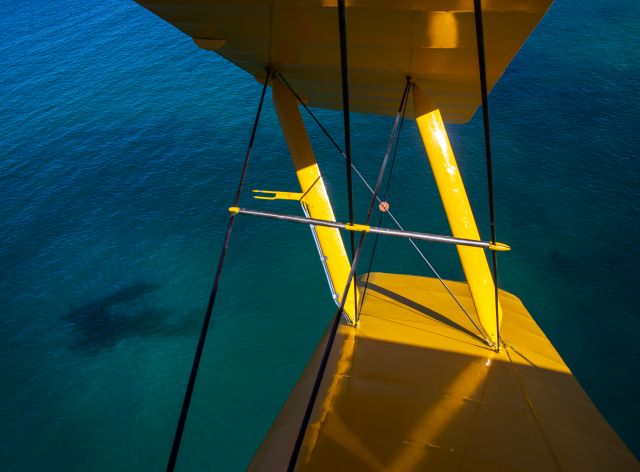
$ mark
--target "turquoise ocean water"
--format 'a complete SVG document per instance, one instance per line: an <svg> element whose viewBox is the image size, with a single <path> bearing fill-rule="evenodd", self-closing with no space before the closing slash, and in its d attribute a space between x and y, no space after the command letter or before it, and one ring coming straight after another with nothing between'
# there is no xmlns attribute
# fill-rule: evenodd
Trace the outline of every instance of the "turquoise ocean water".
<svg viewBox="0 0 640 472"><path fill-rule="evenodd" d="M208 293L261 85L213 54L198 49L190 39L132 2L111 0L0 1L0 458L2 470L160 470L165 466ZM640 4L635 0L558 0L491 94L499 239L512 244L514 252L501 257L501 286L520 296L606 417L637 455L640 451L640 326L638 268L640 264L640 52ZM307 227L241 217L236 227L179 460L182 470L243 470L319 340L334 309ZM390 196L397 217L411 229L447 233L447 225L414 125L406 125ZM296 183L271 104L267 102L246 187L296 190ZM480 115L467 124L449 129L482 231L487 236L486 192ZM392 124L389 118L353 116L354 161L373 180ZM381 240L374 269L429 275L406 242ZM313 140L340 218L345 216L343 162L317 132ZM424 249L445 277L462 277L454 251L425 244ZM319 112L329 128L341 138L341 115ZM357 183L358 214L363 215L367 195ZM289 212L299 210L286 203L263 206Z"/></svg>

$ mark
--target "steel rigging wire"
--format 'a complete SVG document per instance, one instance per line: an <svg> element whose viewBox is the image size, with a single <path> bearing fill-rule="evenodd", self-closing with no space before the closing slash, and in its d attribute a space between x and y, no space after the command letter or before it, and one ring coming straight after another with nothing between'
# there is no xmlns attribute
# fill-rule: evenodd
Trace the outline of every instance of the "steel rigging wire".
<svg viewBox="0 0 640 472"><path fill-rule="evenodd" d="M174 438L167 466L167 471L172 472L175 468L188 413L208 330L218 289L224 263L229 246L230 239L235 220L236 214L232 213L229 219L222 249L220 255L210 295L192 365ZM268 68L254 122L242 169L240 180L236 190L233 207L238 205L247 173L248 167L267 88L272 72Z"/></svg>
<svg viewBox="0 0 640 472"><path fill-rule="evenodd" d="M346 173L349 216L349 223L353 226L355 217L354 213L352 175L352 160L351 147L350 124L350 107L348 69L347 40L345 0L338 0L338 15L340 43L341 75L342 100L343 110L344 132L346 163ZM352 261L355 256L355 235L351 231L350 239ZM354 283L354 317L358 310L358 294Z"/></svg>
<svg viewBox="0 0 640 472"><path fill-rule="evenodd" d="M380 203L381 211L378 223L378 226L381 226L383 216L386 211L382 212L382 206L387 204L387 211L388 207L387 202L393 170L395 164L402 127L404 120L408 99L408 94L412 85L411 78L407 76L405 88L400 106L396 114L396 124L394 128L388 144L387 153L390 153L395 138L395 145L388 178L382 203ZM379 234L376 234L370 260L360 305L360 310L355 315L355 323L358 324L369 282L371 270L377 247L379 238ZM394 135L397 127L397 137ZM399 117L399 126L397 125Z"/></svg>
<svg viewBox="0 0 640 472"><path fill-rule="evenodd" d="M477 48L482 104L485 150L487 171L488 197L489 203L490 221L491 241L494 245L496 241L495 207L494 200L493 167L491 141L487 83L486 74L486 63L481 0L474 0L474 12ZM496 324L496 350L500 351L500 331L499 308L498 275L497 252L492 250L492 263L494 283L495 312Z"/></svg>

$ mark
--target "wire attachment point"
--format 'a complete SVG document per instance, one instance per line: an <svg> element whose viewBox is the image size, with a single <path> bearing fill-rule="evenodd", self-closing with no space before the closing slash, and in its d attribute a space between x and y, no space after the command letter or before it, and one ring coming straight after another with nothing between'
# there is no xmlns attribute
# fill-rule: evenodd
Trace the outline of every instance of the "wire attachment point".
<svg viewBox="0 0 640 472"><path fill-rule="evenodd" d="M384 213L388 211L390 207L389 203L386 201L382 201L379 205L378 207L381 212Z"/></svg>

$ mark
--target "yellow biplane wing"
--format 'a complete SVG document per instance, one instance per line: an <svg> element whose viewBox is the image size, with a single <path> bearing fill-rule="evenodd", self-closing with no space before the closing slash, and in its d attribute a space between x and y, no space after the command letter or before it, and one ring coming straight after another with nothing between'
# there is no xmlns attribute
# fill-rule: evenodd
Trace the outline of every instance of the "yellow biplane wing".
<svg viewBox="0 0 640 472"><path fill-rule="evenodd" d="M406 76L410 76L440 110L446 123L464 123L470 119L481 102L473 7L473 0L347 0L347 10L351 111L394 116ZM337 0L137 0L140 4L192 37L200 47L214 51L256 77L265 77L264 64L273 64L312 107L341 109L340 64ZM551 4L551 0L485 0L483 9L488 88L492 88L509 63ZM413 115L411 103L407 115Z"/></svg>

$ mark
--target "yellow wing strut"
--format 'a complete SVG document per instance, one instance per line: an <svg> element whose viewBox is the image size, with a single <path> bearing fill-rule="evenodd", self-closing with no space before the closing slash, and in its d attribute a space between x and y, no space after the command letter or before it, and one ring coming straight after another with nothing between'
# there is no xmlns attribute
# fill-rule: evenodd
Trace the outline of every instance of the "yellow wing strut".
<svg viewBox="0 0 640 472"><path fill-rule="evenodd" d="M297 105L297 100L285 84L278 80L273 80L272 85L273 100L283 133L289 149L299 182L304 194L301 204L308 217L321 220L336 221L327 192ZM338 229L326 227L313 227L314 236L330 282L334 295L337 299L337 304L341 300L350 270L350 263L348 259L342 238ZM344 309L351 320L355 320L354 306L355 282L350 285ZM282 193L274 192L276 196Z"/></svg>
<svg viewBox="0 0 640 472"><path fill-rule="evenodd" d="M414 86L414 107L417 123L446 213L454 237L476 240L480 239L478 230L455 157L450 144L440 111L435 107L418 86ZM483 249L465 246L456 246L465 276L467 280L481 325L492 342L497 343L495 285ZM498 305L498 320L502 321L502 310ZM490 249L503 250L497 245Z"/></svg>

